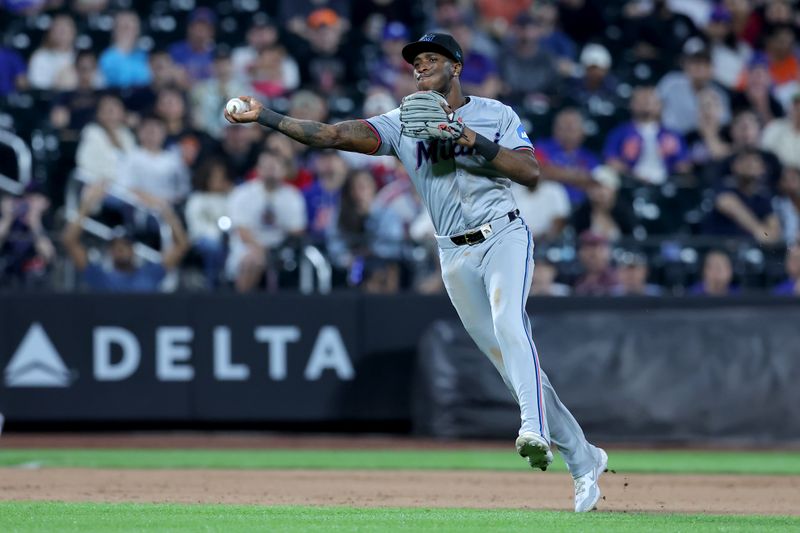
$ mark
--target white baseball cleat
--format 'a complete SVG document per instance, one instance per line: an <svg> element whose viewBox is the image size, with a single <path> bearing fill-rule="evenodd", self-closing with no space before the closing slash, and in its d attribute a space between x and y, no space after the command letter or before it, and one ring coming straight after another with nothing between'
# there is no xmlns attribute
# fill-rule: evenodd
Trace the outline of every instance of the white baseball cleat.
<svg viewBox="0 0 800 533"><path fill-rule="evenodd" d="M534 433L522 433L516 440L516 448L520 456L525 457L532 468L539 468L544 472L553 460L553 455L547 442L541 435Z"/></svg>
<svg viewBox="0 0 800 533"><path fill-rule="evenodd" d="M605 451L601 448L597 448L599 452L600 458L599 462L587 473L579 477L574 479L575 495L575 512L587 512L596 509L596 505L601 496L601 492L598 483L600 475L607 470L608 457Z"/></svg>

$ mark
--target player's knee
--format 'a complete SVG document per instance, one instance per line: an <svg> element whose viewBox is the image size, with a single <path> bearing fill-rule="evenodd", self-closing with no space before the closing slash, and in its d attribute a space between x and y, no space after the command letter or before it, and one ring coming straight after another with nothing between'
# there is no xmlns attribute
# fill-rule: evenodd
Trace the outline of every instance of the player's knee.
<svg viewBox="0 0 800 533"><path fill-rule="evenodd" d="M495 335L498 339L504 339L508 341L517 338L522 338L527 334L518 312L515 316L508 316L508 314L500 314L493 317L494 322L493 323Z"/></svg>

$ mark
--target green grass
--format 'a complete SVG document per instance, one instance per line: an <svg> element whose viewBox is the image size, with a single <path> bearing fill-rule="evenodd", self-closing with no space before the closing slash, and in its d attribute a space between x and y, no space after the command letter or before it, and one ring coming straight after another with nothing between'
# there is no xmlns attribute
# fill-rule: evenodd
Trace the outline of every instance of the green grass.
<svg viewBox="0 0 800 533"><path fill-rule="evenodd" d="M256 506L116 504L35 502L0 502L0 529L3 533L40 531L77 532L120 532L154 530L165 532L223 531L227 533L266 531L278 533L343 532L403 532L468 533L541 531L546 532L674 532L797 531L800 527L800 518L768 516L695 515L625 513L597 513L577 515L567 512L513 510L440 509L365 509L313 507L260 507Z"/></svg>
<svg viewBox="0 0 800 533"><path fill-rule="evenodd" d="M412 469L435 470L496 470L503 471L526 470L526 465L513 450L229 450L88 449L0 449L0 466L17 466L32 462L43 467L138 468L215 468L248 469L300 468L315 469ZM800 475L800 452L666 451L633 451L611 450L609 467L619 472L719 474L727 473ZM562 472L566 470L559 456L548 471Z"/></svg>

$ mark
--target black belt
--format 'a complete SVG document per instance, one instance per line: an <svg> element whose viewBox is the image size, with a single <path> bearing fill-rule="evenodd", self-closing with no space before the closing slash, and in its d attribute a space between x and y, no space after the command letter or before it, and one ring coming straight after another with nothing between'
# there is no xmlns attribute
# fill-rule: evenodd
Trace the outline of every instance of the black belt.
<svg viewBox="0 0 800 533"><path fill-rule="evenodd" d="M459 246L464 245L472 245L480 243L486 240L486 236L479 230L478 230L460 235L450 237L450 240L455 244ZM519 209L506 213L510 223L519 217Z"/></svg>

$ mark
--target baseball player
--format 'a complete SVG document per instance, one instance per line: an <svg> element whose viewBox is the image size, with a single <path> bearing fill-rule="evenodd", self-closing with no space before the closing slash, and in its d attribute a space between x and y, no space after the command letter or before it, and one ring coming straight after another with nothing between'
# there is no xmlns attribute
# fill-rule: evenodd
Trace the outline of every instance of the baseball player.
<svg viewBox="0 0 800 533"><path fill-rule="evenodd" d="M575 481L575 512L592 511L600 497L598 478L608 465L605 451L588 443L576 420L559 399L540 365L525 307L533 271L533 243L529 229L518 213L510 187L512 181L528 186L539 180L539 167L531 142L517 115L509 107L491 99L464 95L461 88L462 50L451 35L430 32L402 49L403 58L413 66L418 92L404 98L399 108L368 119L345 121L333 125L287 117L266 108L252 97L242 97L251 109L225 116L232 123L254 122L279 131L313 148L331 148L377 155L395 154L407 169L433 221L439 248L442 274L446 290L468 333L497 369L520 407L521 425L515 448L534 468L546 469L552 461L551 442L559 448Z"/></svg>

